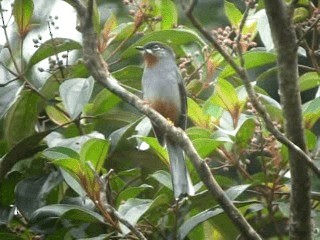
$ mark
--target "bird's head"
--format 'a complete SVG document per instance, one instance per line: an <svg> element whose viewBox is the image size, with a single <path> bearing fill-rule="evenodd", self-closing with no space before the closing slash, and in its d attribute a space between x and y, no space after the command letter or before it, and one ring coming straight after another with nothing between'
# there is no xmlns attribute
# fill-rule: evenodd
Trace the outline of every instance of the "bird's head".
<svg viewBox="0 0 320 240"><path fill-rule="evenodd" d="M135 48L143 53L145 62L147 67L151 67L155 65L158 62L162 60L170 60L175 59L175 56L173 51L171 48L164 44L159 42L149 42L149 43L143 46L139 46Z"/></svg>

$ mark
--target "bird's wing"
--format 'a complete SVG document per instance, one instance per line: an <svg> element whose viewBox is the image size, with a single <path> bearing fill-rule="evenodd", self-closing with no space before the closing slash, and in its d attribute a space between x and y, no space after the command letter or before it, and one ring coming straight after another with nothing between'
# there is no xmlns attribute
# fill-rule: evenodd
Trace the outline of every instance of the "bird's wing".
<svg viewBox="0 0 320 240"><path fill-rule="evenodd" d="M177 70L176 73L178 81L179 93L180 93L181 109L181 115L179 119L178 126L184 130L185 128L186 130L187 118L187 95L184 83L182 77L180 73L177 68Z"/></svg>

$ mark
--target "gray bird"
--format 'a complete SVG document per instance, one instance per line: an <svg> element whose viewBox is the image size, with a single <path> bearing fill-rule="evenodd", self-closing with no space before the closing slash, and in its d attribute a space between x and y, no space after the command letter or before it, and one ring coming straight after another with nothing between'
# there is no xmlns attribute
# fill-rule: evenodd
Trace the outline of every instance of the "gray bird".
<svg viewBox="0 0 320 240"><path fill-rule="evenodd" d="M187 98L185 89L182 78L175 61L175 54L171 48L159 42L151 42L142 47L137 47L137 49L143 52L145 66L142 78L143 99L153 108L166 118L170 120L175 126L184 129L186 128L187 114ZM175 198L178 199L187 195L194 195L194 189L187 169L183 149L174 142L167 138L163 132L155 126L153 125L154 132L159 142L162 146L166 145L169 157L174 193Z"/></svg>

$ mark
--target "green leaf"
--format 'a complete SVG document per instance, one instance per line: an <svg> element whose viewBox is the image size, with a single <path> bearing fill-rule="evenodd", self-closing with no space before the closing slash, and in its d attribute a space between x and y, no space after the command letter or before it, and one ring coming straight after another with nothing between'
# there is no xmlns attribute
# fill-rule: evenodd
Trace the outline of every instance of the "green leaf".
<svg viewBox="0 0 320 240"><path fill-rule="evenodd" d="M190 98L188 98L188 116L191 120L196 126L201 127L206 129L211 127L210 124L211 119L210 115L209 115L205 113L200 105Z"/></svg>
<svg viewBox="0 0 320 240"><path fill-rule="evenodd" d="M25 138L18 142L6 155L1 158L0 163L0 179L4 177L17 162L31 156L36 153L41 149L39 146L39 142L44 138L50 133L53 131L51 130L47 130L49 131L40 132Z"/></svg>
<svg viewBox="0 0 320 240"><path fill-rule="evenodd" d="M211 210L206 210L197 214L194 216L193 216L183 223L179 229L178 232L179 239L185 239L189 233L190 232L198 225L207 220L224 212L223 211L221 208L217 208L219 209Z"/></svg>
<svg viewBox="0 0 320 240"><path fill-rule="evenodd" d="M313 88L319 86L320 82L320 77L319 73L315 72L308 72L299 77L299 81L300 91L305 91Z"/></svg>
<svg viewBox="0 0 320 240"><path fill-rule="evenodd" d="M237 115L243 103L239 100L236 89L227 81L223 79L219 78L217 84L216 84L214 93L210 99L210 102L215 105L219 106L226 110L232 115L238 116Z"/></svg>
<svg viewBox="0 0 320 240"><path fill-rule="evenodd" d="M88 112L88 115L97 115L102 113L107 112L111 109L115 107L121 100L120 98L112 93L108 90L106 89L104 89L98 93L90 105L91 107L85 112Z"/></svg>
<svg viewBox="0 0 320 240"><path fill-rule="evenodd" d="M159 6L161 14L161 30L170 29L176 26L177 24L178 18L178 14L177 12L175 3L170 0L158 0L157 3Z"/></svg>
<svg viewBox="0 0 320 240"><path fill-rule="evenodd" d="M61 167L62 168L68 172L71 173L72 176L77 176L77 181L82 177L83 173L82 167L79 160L78 159L70 158L66 158L62 159L54 160L53 163L57 166Z"/></svg>
<svg viewBox="0 0 320 240"><path fill-rule="evenodd" d="M162 161L162 162L168 166L169 165L168 158L168 154L164 147L161 146L156 138L152 137L137 136L138 138L149 145L153 151Z"/></svg>
<svg viewBox="0 0 320 240"><path fill-rule="evenodd" d="M17 23L19 33L21 38L24 38L29 31L31 18L32 18L34 8L34 4L32 0L15 0L13 6L13 15L14 17L16 25Z"/></svg>
<svg viewBox="0 0 320 240"><path fill-rule="evenodd" d="M45 206L36 210L31 217L30 222L33 229L52 231L54 232L56 227L56 223L62 216L63 218L65 213L67 218L69 216L72 218L77 218L76 216L78 213L80 220L81 218L86 221L100 223L104 223L102 216L97 213L80 206L65 204L55 204L51 205ZM72 211L70 215L67 214L68 211Z"/></svg>
<svg viewBox="0 0 320 240"><path fill-rule="evenodd" d="M313 126L320 117L320 98L318 97L304 104L303 103L302 110L305 123L305 127L309 129Z"/></svg>
<svg viewBox="0 0 320 240"><path fill-rule="evenodd" d="M236 5L227 1L224 1L224 10L225 14L227 17L229 21L233 27L237 27L239 26L242 19L242 14L239 9L235 6Z"/></svg>
<svg viewBox="0 0 320 240"><path fill-rule="evenodd" d="M27 178L23 180L18 183L15 189L16 201L16 205L19 210L25 218L30 219L32 214L39 208L46 204L46 198L49 194L57 185L61 183L62 178L58 171L54 171L56 172L51 172L48 176Z"/></svg>
<svg viewBox="0 0 320 240"><path fill-rule="evenodd" d="M160 170L156 172L149 176L152 178L156 180L164 186L171 190L173 189L172 185L172 181L171 176L168 172L161 170Z"/></svg>
<svg viewBox="0 0 320 240"><path fill-rule="evenodd" d="M77 118L82 111L84 106L87 104L90 99L93 90L94 82L93 78L91 77L85 79L83 78L76 78L64 81L60 86L59 91L64 105L71 118L72 119L73 119Z"/></svg>
<svg viewBox="0 0 320 240"><path fill-rule="evenodd" d="M239 185L231 187L225 191L226 194L231 201L235 200L238 196L242 194L250 185L251 184L246 184L244 185Z"/></svg>
<svg viewBox="0 0 320 240"><path fill-rule="evenodd" d="M44 151L43 151L42 155L51 160L55 160L69 158L80 159L80 158L79 154L75 151L69 148L65 147L52 147L54 148L49 148Z"/></svg>
<svg viewBox="0 0 320 240"><path fill-rule="evenodd" d="M7 112L10 108L15 102L19 94L23 88L23 86L21 86L16 81L13 83L11 83L3 87L0 87L0 119L4 118L3 117Z"/></svg>
<svg viewBox="0 0 320 240"><path fill-rule="evenodd" d="M34 65L42 60L54 55L55 55L61 52L74 50L77 49L81 49L81 44L71 39L63 38L56 38L48 40L42 44L41 45L32 56L29 61L29 67L33 66Z"/></svg>
<svg viewBox="0 0 320 240"><path fill-rule="evenodd" d="M124 201L126 201L131 198L134 198L144 191L148 189L152 189L153 187L151 185L143 184L137 187L133 187L127 188L119 193L119 194L116 199L116 206L118 206Z"/></svg>
<svg viewBox="0 0 320 240"><path fill-rule="evenodd" d="M131 198L119 207L118 211L121 216L128 221L131 225L135 226L138 221L143 214L150 208L154 200L144 199ZM130 230L122 224L120 224L120 228L122 231L123 235L129 234Z"/></svg>
<svg viewBox="0 0 320 240"><path fill-rule="evenodd" d="M241 126L238 130L235 137L236 137L236 141L237 147L242 148L242 149L247 147L250 142L251 138L252 138L254 133L255 133L255 127L256 127L254 119L250 118L246 119L245 119Z"/></svg>
<svg viewBox="0 0 320 240"><path fill-rule="evenodd" d="M113 77L117 79L119 81L127 86L129 86L138 90L139 89L141 89L141 81L143 70L142 68L137 66L129 65L119 70L112 72Z"/></svg>
<svg viewBox="0 0 320 240"><path fill-rule="evenodd" d="M99 139L95 138L97 139L91 139L84 143L81 149L80 154L80 161L84 163L89 161L92 165L93 166L95 171L98 173L101 171L103 164L108 154L109 146L110 148L110 144L107 140Z"/></svg>
<svg viewBox="0 0 320 240"><path fill-rule="evenodd" d="M38 105L41 99L37 94L30 90L24 90L9 110L5 119L4 127L6 139L9 147L13 147L16 144L21 140L35 133L35 126L38 119Z"/></svg>
<svg viewBox="0 0 320 240"><path fill-rule="evenodd" d="M276 55L273 53L266 52L260 51L250 51L243 55L244 60L245 62L245 66L244 66L247 70L255 68L269 64L274 63L276 63ZM235 74L235 70L229 65L227 65L220 74L219 77L223 78L227 78L230 77ZM235 63L239 64L239 58L237 58Z"/></svg>
<svg viewBox="0 0 320 240"><path fill-rule="evenodd" d="M123 52L121 57L124 59L131 57L139 53L137 51L135 48L137 46L141 46L151 41L158 41L163 42L168 44L175 49L177 54L179 54L180 44L181 45L196 42L200 44L201 46L205 46L206 44L205 43L199 35L194 31L190 29L185 28L183 29L174 29L158 31L153 32L143 37L136 42L126 50ZM182 54L181 50L180 54Z"/></svg>
<svg viewBox="0 0 320 240"><path fill-rule="evenodd" d="M215 140L216 139L203 138L199 138L192 141L194 146L201 158L205 158L218 148L221 144L220 142Z"/></svg>
<svg viewBox="0 0 320 240"><path fill-rule="evenodd" d="M187 129L186 128L186 132L188 136L191 140L193 140L201 138L209 138L211 137L211 133L208 129L204 128L196 127L191 127Z"/></svg>

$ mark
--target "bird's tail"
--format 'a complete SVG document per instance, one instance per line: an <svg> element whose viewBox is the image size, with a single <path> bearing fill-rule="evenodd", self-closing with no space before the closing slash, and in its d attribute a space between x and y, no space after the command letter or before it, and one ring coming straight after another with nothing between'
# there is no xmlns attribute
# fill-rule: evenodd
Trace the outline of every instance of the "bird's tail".
<svg viewBox="0 0 320 240"><path fill-rule="evenodd" d="M166 143L169 156L173 186L174 194L175 198L177 199L183 196L189 195L190 196L194 195L194 189L186 164L184 157L184 153L181 147L167 139Z"/></svg>

